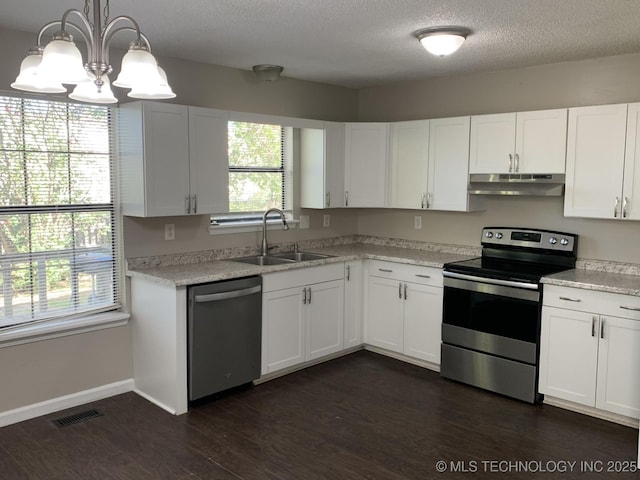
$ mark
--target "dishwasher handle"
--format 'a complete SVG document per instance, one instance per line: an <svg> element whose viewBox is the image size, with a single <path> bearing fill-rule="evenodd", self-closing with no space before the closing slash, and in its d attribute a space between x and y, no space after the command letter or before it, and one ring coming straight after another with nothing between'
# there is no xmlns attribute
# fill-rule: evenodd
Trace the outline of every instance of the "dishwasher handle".
<svg viewBox="0 0 640 480"><path fill-rule="evenodd" d="M226 292L217 293L202 295L196 295L194 299L196 303L203 303L223 300L241 297L258 293L260 293L262 289L261 285L249 288L238 290L234 290Z"/></svg>

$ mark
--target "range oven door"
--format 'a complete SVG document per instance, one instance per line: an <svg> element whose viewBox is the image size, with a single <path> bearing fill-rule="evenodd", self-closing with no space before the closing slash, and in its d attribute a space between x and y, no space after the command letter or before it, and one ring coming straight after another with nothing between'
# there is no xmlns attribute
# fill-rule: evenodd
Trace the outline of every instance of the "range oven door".
<svg viewBox="0 0 640 480"><path fill-rule="evenodd" d="M444 288L441 361L441 376L532 403L542 399L537 391L540 324L539 290L537 285L490 279L444 271Z"/></svg>

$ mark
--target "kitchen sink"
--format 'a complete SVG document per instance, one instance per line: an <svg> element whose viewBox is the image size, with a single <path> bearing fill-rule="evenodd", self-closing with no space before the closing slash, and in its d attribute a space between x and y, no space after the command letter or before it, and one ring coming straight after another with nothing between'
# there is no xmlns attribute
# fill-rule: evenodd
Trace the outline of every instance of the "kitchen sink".
<svg viewBox="0 0 640 480"><path fill-rule="evenodd" d="M290 260L297 262L309 261L314 260L322 259L330 257L329 255L319 254L307 252L284 252L271 255L273 257Z"/></svg>
<svg viewBox="0 0 640 480"><path fill-rule="evenodd" d="M230 259L231 261L235 261L250 264L262 266L271 265L277 265L281 264L294 263L294 260L285 258L281 258L269 255L265 256L261 255L253 255L255 256L250 256Z"/></svg>

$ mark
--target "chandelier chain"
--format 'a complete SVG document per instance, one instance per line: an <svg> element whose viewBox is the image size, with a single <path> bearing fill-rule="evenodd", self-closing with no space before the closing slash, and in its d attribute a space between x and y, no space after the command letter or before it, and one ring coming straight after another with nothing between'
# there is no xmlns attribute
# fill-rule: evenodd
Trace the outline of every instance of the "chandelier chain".
<svg viewBox="0 0 640 480"><path fill-rule="evenodd" d="M104 25L107 25L109 21L109 13L110 15L109 4L110 4L109 0L107 0L103 10L104 16Z"/></svg>
<svg viewBox="0 0 640 480"><path fill-rule="evenodd" d="M85 0L84 9L84 11L83 12L86 18L89 18L90 9L89 4L89 0Z"/></svg>

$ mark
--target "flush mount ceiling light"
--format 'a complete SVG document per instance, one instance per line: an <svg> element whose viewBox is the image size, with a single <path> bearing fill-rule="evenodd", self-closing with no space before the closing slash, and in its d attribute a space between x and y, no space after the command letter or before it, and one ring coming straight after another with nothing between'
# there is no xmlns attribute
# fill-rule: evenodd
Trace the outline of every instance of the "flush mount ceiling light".
<svg viewBox="0 0 640 480"><path fill-rule="evenodd" d="M141 31L136 21L130 16L118 16L109 20L109 0L102 10L100 0L92 0L93 12L91 12L89 0L85 0L83 12L73 9L66 10L60 20L49 22L40 29L37 38L37 44L22 62L19 75L11 86L15 89L39 93L60 93L68 91L62 84L77 85L69 97L75 100L92 103L117 103L117 99L113 94L110 85L130 89L128 96L133 98L156 99L174 98L175 94L168 85L165 72L158 66L147 38ZM109 46L114 35L126 31L135 33L135 40L131 42L127 54L123 57L120 74L115 81L109 82L109 75L113 70L109 62ZM75 44L70 31L79 34L87 45L88 61L83 64L82 56ZM53 35L53 40L43 47L42 42L43 34L53 27L59 28ZM78 25L68 20L72 17L78 17ZM88 18L92 14L92 21Z"/></svg>
<svg viewBox="0 0 640 480"><path fill-rule="evenodd" d="M434 55L443 57L451 54L458 50L467 37L471 32L470 30L462 27L435 27L421 30L415 33L415 35L426 50Z"/></svg>
<svg viewBox="0 0 640 480"><path fill-rule="evenodd" d="M259 65L253 65L252 69L257 78L261 80L266 82L270 82L278 80L283 70L283 67L278 65L261 64Z"/></svg>

